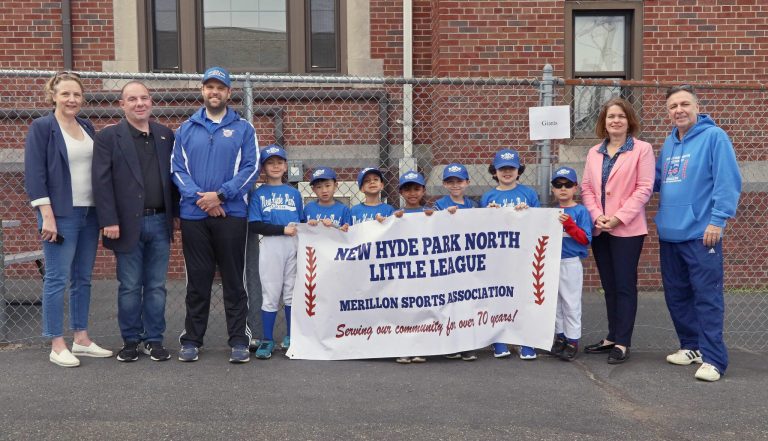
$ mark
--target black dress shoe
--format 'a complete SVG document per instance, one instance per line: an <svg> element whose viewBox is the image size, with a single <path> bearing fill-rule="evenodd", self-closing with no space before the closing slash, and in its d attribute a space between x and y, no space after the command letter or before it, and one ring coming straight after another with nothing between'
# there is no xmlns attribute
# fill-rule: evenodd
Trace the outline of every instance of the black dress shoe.
<svg viewBox="0 0 768 441"><path fill-rule="evenodd" d="M620 364L628 360L630 355L630 350L628 346L623 352L619 347L614 347L609 354L607 361L608 364Z"/></svg>
<svg viewBox="0 0 768 441"><path fill-rule="evenodd" d="M590 354L599 354L608 353L615 347L615 343L608 344L604 344L604 340L601 340L600 342L590 345L584 347L584 352Z"/></svg>

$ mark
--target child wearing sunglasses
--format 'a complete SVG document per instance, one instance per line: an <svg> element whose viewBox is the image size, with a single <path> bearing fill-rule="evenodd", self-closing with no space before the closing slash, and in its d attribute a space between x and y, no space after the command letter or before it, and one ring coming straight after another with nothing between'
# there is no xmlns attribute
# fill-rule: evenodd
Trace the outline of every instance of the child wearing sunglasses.
<svg viewBox="0 0 768 441"><path fill-rule="evenodd" d="M588 257L587 247L591 241L592 221L588 210L574 200L578 184L576 171L569 167L559 167L553 174L551 181L553 195L561 209L559 220L563 225L564 230L561 256L560 273L556 313L555 336L551 354L569 362L576 356L581 335L581 310L583 271L580 259Z"/></svg>

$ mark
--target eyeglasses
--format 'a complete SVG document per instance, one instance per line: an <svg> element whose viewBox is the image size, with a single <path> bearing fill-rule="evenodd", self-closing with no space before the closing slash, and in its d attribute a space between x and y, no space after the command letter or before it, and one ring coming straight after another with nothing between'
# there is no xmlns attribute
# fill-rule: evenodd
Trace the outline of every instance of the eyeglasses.
<svg viewBox="0 0 768 441"><path fill-rule="evenodd" d="M567 182L553 182L552 184L553 188L557 189L561 189L564 187L568 189L570 189L576 186L577 184L573 182L569 181L565 181Z"/></svg>
<svg viewBox="0 0 768 441"><path fill-rule="evenodd" d="M77 72L67 71L60 71L56 73L55 77L59 77L70 76L80 78L79 74L75 73Z"/></svg>

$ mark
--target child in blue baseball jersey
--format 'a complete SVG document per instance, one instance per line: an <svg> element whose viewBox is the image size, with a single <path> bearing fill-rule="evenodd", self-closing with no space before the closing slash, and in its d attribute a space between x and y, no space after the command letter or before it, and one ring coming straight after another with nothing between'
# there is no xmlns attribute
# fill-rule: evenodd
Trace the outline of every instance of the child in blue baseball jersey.
<svg viewBox="0 0 768 441"><path fill-rule="evenodd" d="M338 187L337 180L337 176L334 170L328 167L319 167L312 173L310 185L319 200L308 203L305 207L304 212L308 224L313 226L322 223L327 227L335 227L346 231L351 221L349 207L334 199L334 195Z"/></svg>
<svg viewBox="0 0 768 441"><path fill-rule="evenodd" d="M426 195L426 188L424 176L414 171L409 170L400 177L399 182L399 192L405 203L405 205L393 214L400 219L404 214L419 213L423 213L430 215L435 211L427 208L424 203Z"/></svg>
<svg viewBox="0 0 768 441"><path fill-rule="evenodd" d="M430 216L435 210L427 209L423 203L426 193L425 179L421 174L411 170L402 175L399 180L399 192L405 203L404 207L394 213L396 217L401 218L406 214L419 213L423 213ZM396 358L396 362L401 364L418 363L422 363L427 361L426 357L422 356L406 356Z"/></svg>
<svg viewBox="0 0 768 441"><path fill-rule="evenodd" d="M465 191L469 185L470 180L468 171L464 165L457 163L452 163L445 166L443 173L443 186L450 193L435 202L434 206L437 211L445 210L453 214L458 209L468 209L477 207L477 203L465 195ZM477 359L476 351L465 351L444 356L449 359L461 359L465 361L473 361Z"/></svg>
<svg viewBox="0 0 768 441"><path fill-rule="evenodd" d="M468 171L464 165L457 163L453 163L446 165L443 171L443 185L449 194L437 200L434 204L435 210L444 210L450 207L457 207L458 209L473 208L477 207L477 203L465 195L465 192L470 183Z"/></svg>
<svg viewBox="0 0 768 441"><path fill-rule="evenodd" d="M539 199L535 191L528 186L518 183L519 178L525 170L525 166L520 163L519 155L517 151L510 149L502 149L495 154L493 162L488 169L494 180L498 182L497 186L482 195L480 205L482 207L514 207L519 209L530 207L540 207ZM493 343L494 357L499 358L509 357L510 351L505 343ZM533 347L521 346L519 355L521 359L532 360L538 357Z"/></svg>
<svg viewBox="0 0 768 441"><path fill-rule="evenodd" d="M361 170L358 175L357 180L358 186L365 196L365 201L352 207L350 211L351 223L353 225L372 220L377 220L382 221L388 216L392 215L395 211L392 206L381 201L381 193L384 187L383 173L380 170L372 167L368 167Z"/></svg>
<svg viewBox="0 0 768 441"><path fill-rule="evenodd" d="M255 354L258 359L270 359L275 346L273 333L281 296L283 301L286 320L286 335L281 345L286 350L290 344L291 303L297 268L297 231L296 224L305 221L301 194L293 187L282 182L287 169L287 158L285 150L276 145L270 145L261 151L261 162L267 182L251 192L249 199L249 225L252 230L263 236L259 258L259 272L263 293L262 309L263 338Z"/></svg>
<svg viewBox="0 0 768 441"><path fill-rule="evenodd" d="M576 171L569 167L561 167L554 171L551 181L552 192L562 212L558 217L564 228L561 257L559 285L556 312L555 339L550 353L566 361L570 361L576 356L581 335L581 315L583 271L581 260L589 255L587 247L591 241L592 220L588 211L584 206L576 203L574 199L578 186Z"/></svg>

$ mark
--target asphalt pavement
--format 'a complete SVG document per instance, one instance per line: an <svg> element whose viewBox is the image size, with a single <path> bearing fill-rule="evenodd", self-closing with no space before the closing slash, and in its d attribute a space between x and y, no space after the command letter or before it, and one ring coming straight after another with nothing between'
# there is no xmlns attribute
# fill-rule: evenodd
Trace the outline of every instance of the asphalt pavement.
<svg viewBox="0 0 768 441"><path fill-rule="evenodd" d="M730 369L720 382L706 383L694 379L695 366L673 366L664 361L665 353L636 351L624 365L607 365L606 356L581 354L571 363L543 355L533 362L516 358L494 359L488 349L481 352L478 361L470 362L433 357L425 364L400 365L391 360L336 361L332 362L289 360L277 351L272 360L255 360L243 365L228 364L228 350L222 347L202 351L199 362L154 362L145 357L134 363L121 363L113 359L82 358L82 366L68 369L50 364L47 348L6 346L0 350L0 440L214 439L406 439L657 440L741 440L768 439L768 355L732 349Z"/></svg>

